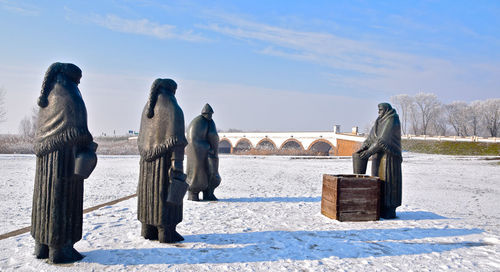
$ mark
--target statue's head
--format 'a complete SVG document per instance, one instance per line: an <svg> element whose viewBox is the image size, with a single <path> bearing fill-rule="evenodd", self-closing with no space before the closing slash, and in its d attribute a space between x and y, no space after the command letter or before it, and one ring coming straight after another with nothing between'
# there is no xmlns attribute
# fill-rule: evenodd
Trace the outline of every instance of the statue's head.
<svg viewBox="0 0 500 272"><path fill-rule="evenodd" d="M82 72L80 68L77 66L71 63L64 63L56 62L51 65L47 70L45 77L52 80L56 80L58 76L62 77L66 80L67 80L76 84L79 84L82 76Z"/></svg>
<svg viewBox="0 0 500 272"><path fill-rule="evenodd" d="M153 83L151 87L151 93L158 93L162 90L166 91L167 93L171 93L175 95L177 87L177 85L175 81L171 79L165 79L157 78Z"/></svg>
<svg viewBox="0 0 500 272"><path fill-rule="evenodd" d="M381 103L379 104L378 105L378 113L380 117L393 108L392 107L389 103Z"/></svg>
<svg viewBox="0 0 500 272"><path fill-rule="evenodd" d="M56 82L70 82L78 85L82 76L82 72L79 67L71 63L64 63L56 62L49 66L46 72L42 86L41 94L38 101L38 105L41 107L46 107L48 104L48 96L53 87Z"/></svg>
<svg viewBox="0 0 500 272"><path fill-rule="evenodd" d="M201 113L206 119L211 120L212 118L212 116L214 112L211 106L207 103L203 108L201 112Z"/></svg>
<svg viewBox="0 0 500 272"><path fill-rule="evenodd" d="M80 68L75 65L71 63L63 63L62 73L66 78L66 79L71 81L75 83L75 84L79 84L82 76L82 72Z"/></svg>
<svg viewBox="0 0 500 272"><path fill-rule="evenodd" d="M177 85L175 81L171 79L165 79L157 78L153 83L151 87L149 100L148 103L148 110L147 117L151 119L154 115L154 108L156 104L158 97L159 94L163 92L170 94L175 95L177 87Z"/></svg>

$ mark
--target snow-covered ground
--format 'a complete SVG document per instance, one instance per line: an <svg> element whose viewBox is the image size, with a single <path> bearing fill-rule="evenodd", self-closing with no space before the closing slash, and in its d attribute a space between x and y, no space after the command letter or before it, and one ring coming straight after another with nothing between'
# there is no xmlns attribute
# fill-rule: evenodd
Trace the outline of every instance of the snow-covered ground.
<svg viewBox="0 0 500 272"><path fill-rule="evenodd" d="M500 271L500 166L497 161L488 161L483 158L430 155L405 153L403 167L403 206L397 209L398 219L369 222L340 222L326 218L320 212L322 174L352 173L351 160L347 158L327 159L299 159L287 157L222 156L220 162L221 186L215 191L220 202L184 202L184 221L178 225L178 230L186 239L180 244L166 244L145 240L140 237L140 224L136 219L136 197L84 215L83 239L74 246L86 257L77 263L65 265L52 265L33 257L34 241L28 233L0 240L0 271L67 271L71 270L116 271L120 270L173 271L372 271ZM34 156L0 155L0 234L29 226L35 162ZM137 156L101 156L95 171L85 184L85 208L135 193L139 168Z"/></svg>

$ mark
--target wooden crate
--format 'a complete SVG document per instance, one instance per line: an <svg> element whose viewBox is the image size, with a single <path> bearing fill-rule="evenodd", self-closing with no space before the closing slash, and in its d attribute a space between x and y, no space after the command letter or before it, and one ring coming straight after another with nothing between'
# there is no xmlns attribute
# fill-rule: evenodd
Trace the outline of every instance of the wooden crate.
<svg viewBox="0 0 500 272"><path fill-rule="evenodd" d="M366 175L353 174L349 175L335 175L323 174L323 181L321 207L321 213L327 217L341 221L368 221L379 220L380 216L380 197L381 183L378 177L374 177Z"/></svg>

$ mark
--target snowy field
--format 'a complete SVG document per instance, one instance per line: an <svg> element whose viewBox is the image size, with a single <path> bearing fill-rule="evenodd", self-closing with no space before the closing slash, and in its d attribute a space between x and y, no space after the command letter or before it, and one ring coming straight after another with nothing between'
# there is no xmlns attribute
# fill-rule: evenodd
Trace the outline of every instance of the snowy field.
<svg viewBox="0 0 500 272"><path fill-rule="evenodd" d="M28 233L0 240L0 271L139 271L405 271L500 271L500 164L480 157L467 157L428 155L405 153L403 165L403 205L397 211L398 219L367 222L340 222L323 217L320 212L322 173L339 174L352 172L351 160L347 158L317 159L299 159L287 157L222 156L220 162L221 186L215 191L220 202L184 202L184 221L178 225L178 230L186 239L180 244L162 244L140 238L140 224L136 219L136 198L131 199L84 214L83 239L74 245L86 257L77 263L65 265L50 265L33 257L34 241ZM0 234L28 226L30 222L35 160L34 156L0 155ZM93 206L135 193L139 167L139 156L101 156L95 171L85 184L85 208Z"/></svg>

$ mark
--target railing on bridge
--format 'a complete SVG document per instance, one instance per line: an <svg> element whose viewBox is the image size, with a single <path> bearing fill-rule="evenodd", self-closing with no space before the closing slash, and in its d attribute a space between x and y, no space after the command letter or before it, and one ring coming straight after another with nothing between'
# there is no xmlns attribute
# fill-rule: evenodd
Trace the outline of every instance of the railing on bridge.
<svg viewBox="0 0 500 272"><path fill-rule="evenodd" d="M274 154L297 155L328 155L349 156L358 148L365 138L361 135L350 133L337 133L329 131L323 132L247 132L231 133L219 132L220 139L219 150L220 153L255 154Z"/></svg>

